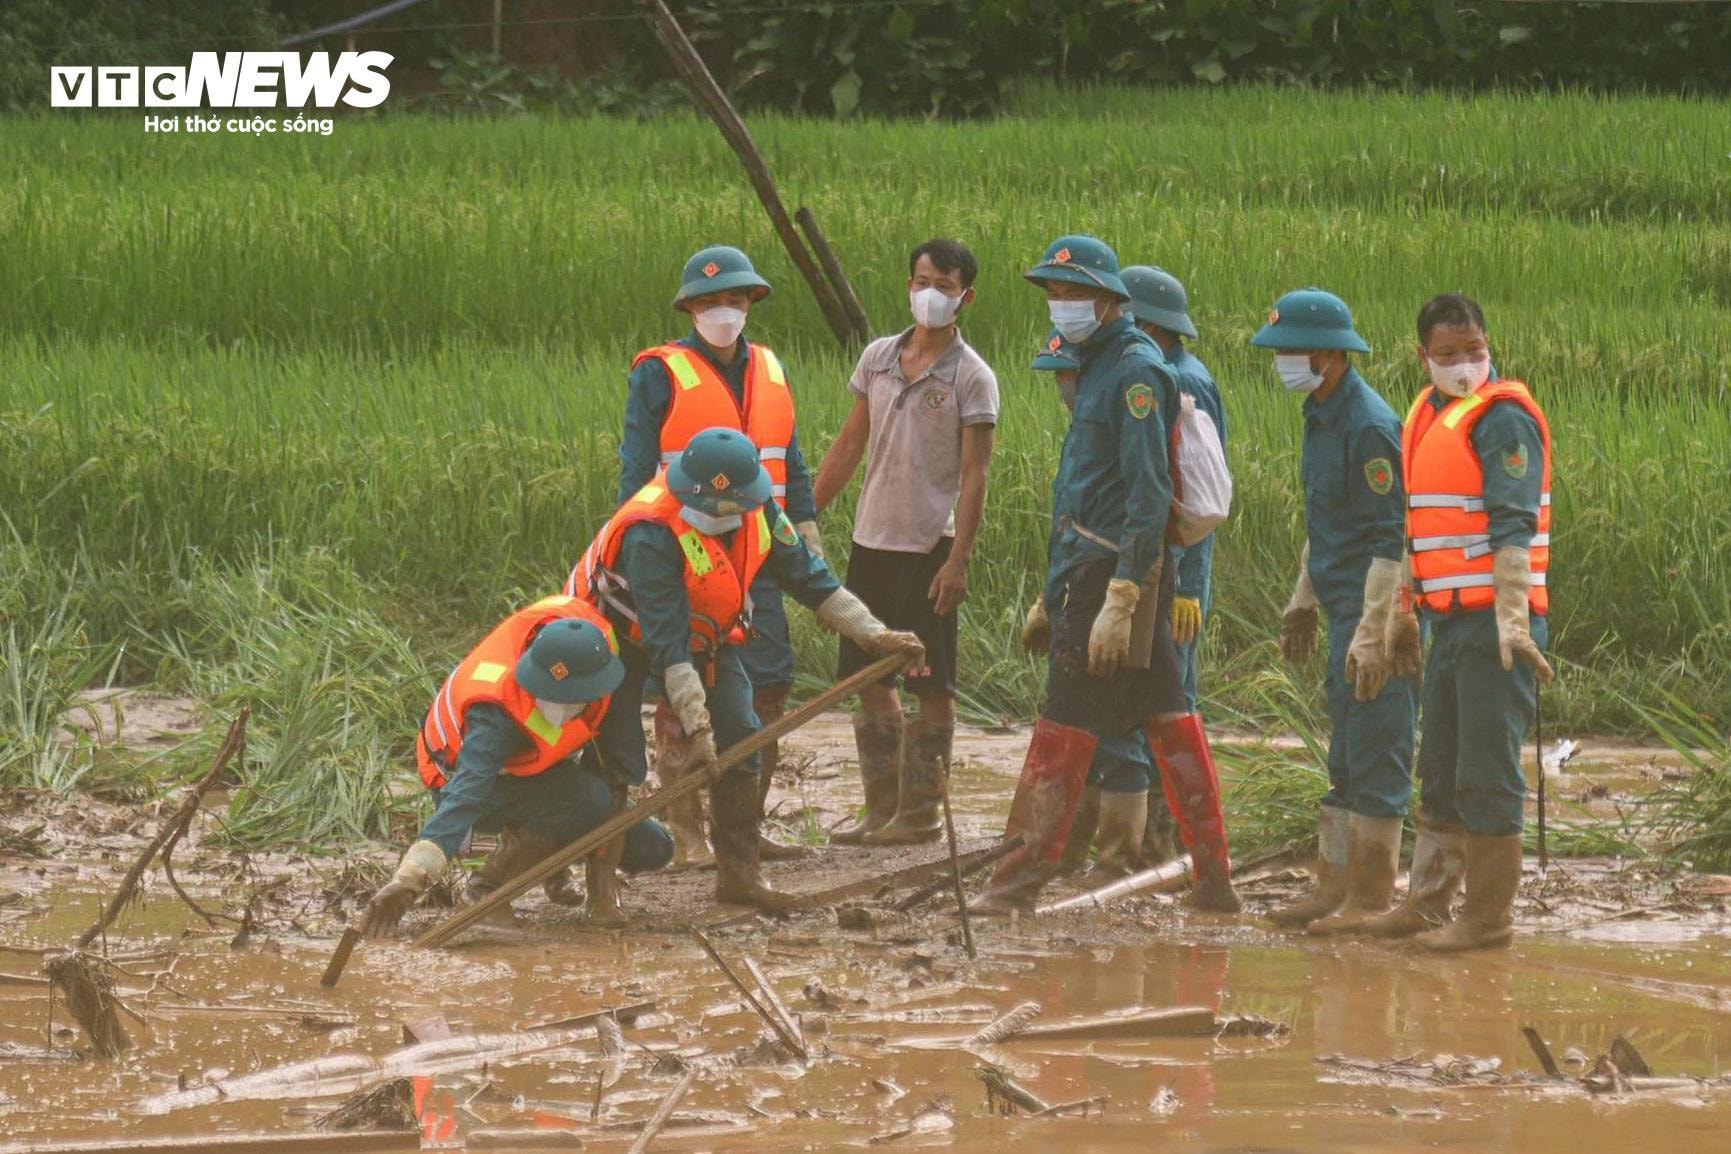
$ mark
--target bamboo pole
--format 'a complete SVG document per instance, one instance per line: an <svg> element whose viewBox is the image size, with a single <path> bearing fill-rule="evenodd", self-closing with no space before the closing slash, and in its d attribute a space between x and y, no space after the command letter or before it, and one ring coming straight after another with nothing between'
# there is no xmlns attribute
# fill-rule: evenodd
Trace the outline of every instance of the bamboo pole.
<svg viewBox="0 0 1731 1154"><path fill-rule="evenodd" d="M857 343L864 344L871 340L871 325L866 312L826 234L822 230L810 208L802 206L795 212L795 219L809 243L821 267L834 289L842 307L852 326Z"/></svg>

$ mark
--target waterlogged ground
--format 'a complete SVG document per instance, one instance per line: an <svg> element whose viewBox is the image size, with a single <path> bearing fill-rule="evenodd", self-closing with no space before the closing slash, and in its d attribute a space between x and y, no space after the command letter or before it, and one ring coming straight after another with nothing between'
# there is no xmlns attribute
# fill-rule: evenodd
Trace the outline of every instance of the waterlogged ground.
<svg viewBox="0 0 1731 1154"><path fill-rule="evenodd" d="M1596 1096L1576 1080L1623 1035L1661 1077L1716 1079L1731 1071L1731 943L1726 879L1656 874L1607 862L1556 862L1543 880L1531 861L1521 906L1525 932L1510 952L1438 958L1403 948L1275 934L1254 916L1300 883L1280 862L1244 885L1253 910L1242 919L1189 915L1166 898L1135 899L1106 912L977 926L980 960L966 959L945 906L850 933L825 909L774 926L751 918L716 926L705 873L658 877L629 886L625 903L643 917L630 931L592 929L536 896L521 900L514 925L485 927L456 950L429 953L398 943L363 946L335 991L317 984L336 931L375 879L384 857L334 863L273 854L242 858L197 837L174 858L180 878L203 905L231 913L255 895L259 928L237 943L232 925L209 929L154 874L146 901L128 911L108 934L136 1048L115 1064L79 1060L63 1007L51 1035L37 949L65 944L90 922L159 818L120 807L19 798L11 802L0 882L0 1127L9 1142L304 1132L355 1085L291 1080L262 1098L175 1107L178 1092L320 1057L389 1055L403 1046L402 1025L441 1015L454 1033L497 1036L491 1056L440 1068L420 1084L423 1107L456 1123L449 1142L500 1150L529 1131L578 1131L589 1148L624 1149L687 1064L696 1080L653 1149L730 1151L881 1146L956 1150L1460 1150L1555 1151L1718 1148L1731 1128L1731 1089L1695 1084ZM1284 1037L1011 1043L972 1051L954 1043L996 1015L1030 999L1044 1007L1037 1022L1184 1005L1275 1019L1291 1028ZM961 740L956 793L966 848L985 844L999 822L1023 737L973 733ZM843 721L819 723L792 745L782 811L825 825L845 807L846 781L828 777L851 735ZM766 1029L682 926L702 921L726 958L752 957L805 1028L812 1061L802 1064L765 1043ZM823 849L810 861L770 867L779 884L808 893L933 857L925 847L906 852ZM626 1053L610 1065L587 1033L559 1049L511 1055L533 1025L653 1001L625 1030ZM1049 1104L1106 1097L1084 1117L994 1116L975 1068L990 1063ZM1521 1027L1535 1027L1565 1068L1565 1080L1542 1086ZM1585 798L1597 773L1620 781L1662 771L1622 757L1566 781Z"/></svg>

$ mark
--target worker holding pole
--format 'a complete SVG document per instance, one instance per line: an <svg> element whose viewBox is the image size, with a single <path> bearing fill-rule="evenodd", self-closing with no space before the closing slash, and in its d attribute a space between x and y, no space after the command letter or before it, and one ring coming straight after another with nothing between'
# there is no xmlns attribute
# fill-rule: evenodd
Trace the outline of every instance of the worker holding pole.
<svg viewBox="0 0 1731 1154"><path fill-rule="evenodd" d="M968 571L983 518L999 403L997 379L990 366L963 338L958 322L975 298L976 258L963 244L936 237L917 246L909 257L908 291L912 325L865 347L849 383L853 407L818 469L815 504L820 511L835 502L865 457L866 471L854 517L847 585L886 624L918 634L926 649L926 673L900 679L919 704L918 716L905 722L895 678L862 692L854 728L866 808L857 823L830 836L839 844L917 844L936 840L944 830L939 806L954 739L958 613L968 591ZM869 664L871 656L844 638L839 645L838 680Z"/></svg>
<svg viewBox="0 0 1731 1154"><path fill-rule="evenodd" d="M1022 833L1025 845L999 863L980 912L999 913L1030 906L1059 863L1102 732L1125 733L1138 726L1174 780L1167 794L1179 807L1179 829L1196 867L1190 904L1208 910L1236 911L1241 905L1232 885L1217 771L1201 719L1187 709L1169 621L1176 577L1165 561L1165 540L1173 505L1166 433L1180 406L1178 390L1160 348L1136 328L1124 309L1129 300L1114 251L1095 237L1071 234L1052 243L1026 278L1045 291L1051 321L1080 351L1075 408L1054 484L1054 521L1045 586L1030 611L1025 633L1050 632L1047 691L1006 825L1006 837Z"/></svg>
<svg viewBox="0 0 1731 1154"><path fill-rule="evenodd" d="M614 708L635 718L648 683L660 689L690 748L686 772L707 773L722 752L761 728L741 654L749 639L754 589L766 578L816 612L819 622L876 656L905 653L922 663L924 650L916 634L890 630L841 585L771 498L773 482L748 436L732 428L714 428L696 434L683 452L621 506L584 552L567 582L566 592L601 608L621 635L625 675L614 695ZM717 873L716 899L782 913L793 899L765 885L760 872L759 827L762 817L756 757L711 785ZM640 726L633 729L639 751L644 740Z"/></svg>
<svg viewBox="0 0 1731 1154"><path fill-rule="evenodd" d="M1332 728L1328 756L1330 788L1320 804L1318 874L1314 890L1274 912L1275 924L1323 934L1361 931L1366 920L1388 911L1397 873L1403 821L1411 795L1416 697L1412 676L1418 669L1418 627L1409 607L1402 605L1404 503L1398 417L1350 363L1349 354L1370 352L1343 300L1313 287L1284 295L1250 344L1274 351L1276 370L1288 391L1304 396L1303 478L1307 536L1295 590L1281 625L1280 647L1288 662L1302 665L1314 651L1318 607L1328 615L1327 698Z"/></svg>
<svg viewBox="0 0 1731 1154"><path fill-rule="evenodd" d="M781 360L767 347L743 336L752 307L770 295L771 287L740 249L719 244L699 250L685 264L672 307L691 316L693 330L682 339L642 351L633 359L621 446L620 503L629 500L704 429L726 426L746 434L758 448L771 481L774 504L787 513L814 557L823 559L811 478L798 442L793 398ZM782 716L794 681L793 651L780 587L765 574L752 591L751 636L740 656L751 683L755 713L767 721ZM706 864L710 853L703 832L700 800L694 795L668 813L680 864ZM656 711L657 772L665 784L679 777L690 751L666 705ZM765 754L759 789L766 796L779 758L776 744ZM760 849L768 860L797 856L804 851L765 839Z"/></svg>
<svg viewBox="0 0 1731 1154"><path fill-rule="evenodd" d="M427 712L416 742L420 775L437 800L437 808L403 858L393 878L372 899L360 928L367 938L387 935L457 854L471 829L500 833L499 847L465 885L464 900L477 900L607 819L624 785L639 783L647 775L637 714L611 711L612 696L625 674L614 629L594 606L570 596L549 597L511 615L483 639L449 676ZM626 834L618 864L629 872L656 871L672 860L672 841L664 827L650 818ZM592 916L611 919L618 914L612 860L601 860L590 870L587 897ZM547 882L548 898L566 905L579 901L563 872ZM630 741L618 738L637 730L635 758Z"/></svg>
<svg viewBox="0 0 1731 1154"><path fill-rule="evenodd" d="M1425 730L1417 761L1422 797L1407 898L1395 912L1367 923L1365 931L1388 938L1418 934L1420 943L1440 952L1509 944L1512 937L1512 908L1521 876L1524 785L1520 747L1536 716L1538 688L1555 676L1543 653L1548 641L1548 568L1551 534L1552 445L1546 416L1524 383L1495 376L1483 312L1475 300L1447 293L1425 303L1418 316L1419 355L1431 379L1406 418L1403 440L1413 591L1432 631L1423 687ZM1451 903L1464 882L1466 896L1461 918L1451 921Z"/></svg>

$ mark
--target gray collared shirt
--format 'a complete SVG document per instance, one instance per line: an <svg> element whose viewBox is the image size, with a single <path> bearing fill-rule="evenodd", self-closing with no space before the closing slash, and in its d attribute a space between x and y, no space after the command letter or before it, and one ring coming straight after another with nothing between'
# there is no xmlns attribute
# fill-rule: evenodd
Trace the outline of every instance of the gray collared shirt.
<svg viewBox="0 0 1731 1154"><path fill-rule="evenodd" d="M926 553L955 532L954 509L961 487L962 429L968 425L997 424L999 409L998 384L993 370L957 332L952 342L917 381L906 381L899 358L912 327L896 335L875 340L864 351L849 384L850 391L869 402L871 422L866 472L855 516L853 539L859 546L886 551Z"/></svg>

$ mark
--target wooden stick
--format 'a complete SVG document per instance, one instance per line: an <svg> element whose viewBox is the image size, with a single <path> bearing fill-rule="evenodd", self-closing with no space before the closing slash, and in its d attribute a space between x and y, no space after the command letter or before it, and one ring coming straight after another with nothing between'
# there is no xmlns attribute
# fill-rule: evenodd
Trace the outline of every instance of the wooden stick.
<svg viewBox="0 0 1731 1154"><path fill-rule="evenodd" d="M336 986L354 949L361 939L361 928L357 925L350 925L345 928L321 978L320 985L325 988L332 988Z"/></svg>
<svg viewBox="0 0 1731 1154"><path fill-rule="evenodd" d="M1021 846L1023 841L1022 834L1017 834L992 849L962 856L965 863L960 866L963 879L972 877ZM892 908L898 912L907 912L952 885L952 879L946 874L936 878L896 903Z"/></svg>
<svg viewBox="0 0 1731 1154"><path fill-rule="evenodd" d="M702 931L693 929L693 936L752 1008L771 1028L783 1044L803 1061L808 1060L809 1055L804 1046L757 998L752 991L720 954Z"/></svg>
<svg viewBox="0 0 1731 1154"><path fill-rule="evenodd" d="M742 164L751 183L785 249L807 283L834 336L843 347L852 347L853 327L831 287L795 230L762 156L746 126L663 0L639 0L673 65L700 107L715 123Z"/></svg>
<svg viewBox="0 0 1731 1154"><path fill-rule="evenodd" d="M773 989L767 977L755 961L748 955L742 954L742 963L768 1005L781 1020L788 1033L804 1045L805 1041L800 1023Z"/></svg>
<svg viewBox="0 0 1731 1154"><path fill-rule="evenodd" d="M444 946L465 929L555 873L670 806L673 802L706 786L780 738L800 728L832 706L905 666L911 657L900 653L883 657L721 753L714 767L706 774L690 773L644 798L639 804L613 817L563 849L552 854L415 940L415 947Z"/></svg>
<svg viewBox="0 0 1731 1154"><path fill-rule="evenodd" d="M628 1154L643 1154L668 1120L693 1083L697 1071L689 1068L662 1100L629 1149Z"/></svg>
<svg viewBox="0 0 1731 1154"><path fill-rule="evenodd" d="M795 218L815 254L820 265L833 287L852 325L856 341L862 345L871 339L871 326L864 307L847 276L839 258L809 207L800 207L795 214Z"/></svg>
<svg viewBox="0 0 1731 1154"><path fill-rule="evenodd" d="M1085 1113L1090 1108L1103 1104L1110 1100L1108 1095L1098 1095L1092 1097L1054 1104L1032 1113L1028 1117L1045 1117L1057 1115L1080 1109Z"/></svg>
<svg viewBox="0 0 1731 1154"><path fill-rule="evenodd" d="M119 888L98 920L78 938L74 947L81 950L104 931L132 898L145 870L165 844L184 832L199 809L204 794L215 784L227 767L230 760L244 747L246 726L251 707L244 707L230 727L210 771L187 791L178 810L161 828L123 878Z"/></svg>
<svg viewBox="0 0 1731 1154"><path fill-rule="evenodd" d="M950 874L962 930L964 948L970 960L978 960L957 851L957 841L948 788L950 764L948 756L944 760L943 775L940 785L940 795L947 839Z"/></svg>
<svg viewBox="0 0 1731 1154"><path fill-rule="evenodd" d="M1544 1070L1547 1077L1554 1079L1561 1079L1563 1075L1546 1043L1535 1028L1527 1026L1522 1028L1522 1033Z"/></svg>

